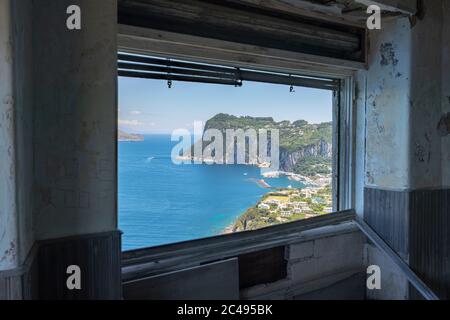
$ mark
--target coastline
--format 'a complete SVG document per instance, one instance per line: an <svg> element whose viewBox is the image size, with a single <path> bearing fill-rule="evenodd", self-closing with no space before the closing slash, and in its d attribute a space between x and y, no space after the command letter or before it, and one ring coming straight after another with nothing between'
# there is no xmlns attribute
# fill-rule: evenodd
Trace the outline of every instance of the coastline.
<svg viewBox="0 0 450 320"><path fill-rule="evenodd" d="M222 231L220 234L221 235L225 235L234 233L234 226L237 220L224 229Z"/></svg>
<svg viewBox="0 0 450 320"><path fill-rule="evenodd" d="M205 157L202 167L194 165L175 168L171 156L173 145L168 135L145 135L145 142L120 142L119 152L122 161L121 166L128 169L119 171L121 179L120 190L120 202L121 226L128 235L145 227L149 232L135 237L127 237L124 243L127 248L134 248L144 245L157 245L184 241L195 238L203 238L216 235L234 233L266 226L263 221L264 213L258 214L254 209L266 194L280 192L291 187L295 190L312 187L296 181L313 181L294 174L290 169L274 173L279 168L262 168L256 164L250 165L218 165L206 166L211 157ZM281 217L281 211L272 214L267 224L279 224L288 219ZM255 186L259 180L264 180L274 188L268 189L259 184ZM187 189L185 183L194 177L203 178L190 185ZM147 160L154 155L165 155L152 162ZM187 216L193 225L186 229L183 224L187 220ZM176 232L170 232L166 225L174 226ZM189 206L179 205L186 198ZM299 215L295 214L290 219L303 219ZM224 201L221 209L214 204ZM278 180L262 176L278 176ZM245 220L250 223L243 227ZM189 156L186 162L192 162ZM174 200L174 206L169 204ZM151 213L153 219L148 219ZM305 175L311 175L305 171Z"/></svg>
<svg viewBox="0 0 450 320"><path fill-rule="evenodd" d="M271 171L262 173L263 178L278 178L282 176L288 177L290 180L299 182L303 183L306 187L302 189L322 188L327 185L331 184L331 175L322 175L318 174L313 178L294 173L281 171Z"/></svg>
<svg viewBox="0 0 450 320"><path fill-rule="evenodd" d="M252 166L256 166L261 169L261 176L264 178L278 178L284 176L293 181L300 182L310 187L320 188L326 186L327 184L331 184L331 175L324 175L318 174L313 178L290 172L280 171L270 171L270 164L264 163L246 163L242 165ZM216 159L210 158L202 158L190 156L177 156L176 159L180 161L191 161L195 163L213 164L217 162ZM218 164L226 164L224 163L216 163Z"/></svg>
<svg viewBox="0 0 450 320"><path fill-rule="evenodd" d="M325 175L318 175L314 178L308 177L293 173L281 171L272 171L260 174L265 178L279 178L282 176L288 177L290 180L300 182L306 186L297 190L307 191L311 193L324 188L331 185L331 175L323 176ZM234 221L222 230L221 235L223 235L235 233L236 225L237 223L252 207L245 209L245 212L241 213ZM278 189L270 187L271 191L268 191L263 197L262 195L261 199ZM255 205L260 202L258 201Z"/></svg>
<svg viewBox="0 0 450 320"><path fill-rule="evenodd" d="M263 188L269 189L268 191L261 199L280 188L271 187L264 179L266 178L275 179L282 177L287 177L289 180L302 183L305 187L297 189L310 193L314 193L321 189L331 185L332 181L332 175L330 174L325 175L321 174L317 174L313 177L310 177L295 173L278 170L274 170L270 168L270 164L264 163L246 163L247 166L255 166L261 169L261 175L262 179L255 180L256 183ZM177 156L177 160L184 162L188 161L196 163L212 164L216 163L216 159L191 156ZM235 220L222 230L218 235L223 235L235 233L236 231L238 221L253 207L246 208L247 209L234 219ZM291 187L285 188L290 189Z"/></svg>

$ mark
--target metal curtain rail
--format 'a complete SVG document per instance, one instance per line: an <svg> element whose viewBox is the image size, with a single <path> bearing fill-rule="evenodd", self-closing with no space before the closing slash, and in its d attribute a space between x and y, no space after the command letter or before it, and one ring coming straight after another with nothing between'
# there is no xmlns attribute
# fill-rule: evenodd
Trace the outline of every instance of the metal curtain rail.
<svg viewBox="0 0 450 320"><path fill-rule="evenodd" d="M236 79L236 75L234 73L210 72L211 71L195 70L187 69L165 66L156 66L150 65L138 64L119 62L118 65L119 69L126 70L135 70L164 73L196 76L200 76L217 78L232 79L232 80Z"/></svg>
<svg viewBox="0 0 450 320"><path fill-rule="evenodd" d="M357 225L362 232L383 252L395 263L415 288L415 289L419 291L425 299L430 300L440 300L438 296L429 288L403 260L364 220L357 216L354 219Z"/></svg>
<svg viewBox="0 0 450 320"><path fill-rule="evenodd" d="M146 64L160 65L164 66L177 67L189 69L198 69L208 71L220 72L225 73L230 73L235 74L235 68L226 67L209 65L178 61L175 61L167 59L157 58L145 56L138 56L126 54L118 54L118 60L123 61L134 62Z"/></svg>
<svg viewBox="0 0 450 320"><path fill-rule="evenodd" d="M132 71L119 70L119 76L135 78L150 79L174 81L194 82L199 83L206 83L215 84L230 85L239 86L242 85L234 80L230 80L214 78L208 78L187 76L168 74L162 74Z"/></svg>
<svg viewBox="0 0 450 320"><path fill-rule="evenodd" d="M248 81L268 83L331 90L337 90L339 86L339 80L317 78L295 75L289 75L276 73L248 70L237 68L195 63L180 61L174 61L166 59L126 54L118 54L118 61L119 76L180 81L199 82L230 85L241 86L243 81Z"/></svg>

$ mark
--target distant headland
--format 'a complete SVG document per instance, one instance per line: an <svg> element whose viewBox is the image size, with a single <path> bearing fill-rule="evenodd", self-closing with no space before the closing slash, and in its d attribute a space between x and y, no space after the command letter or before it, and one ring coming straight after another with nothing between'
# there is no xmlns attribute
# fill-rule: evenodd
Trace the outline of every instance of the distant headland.
<svg viewBox="0 0 450 320"><path fill-rule="evenodd" d="M121 130L118 130L118 141L127 142L133 142L144 141L144 135L134 134L127 133Z"/></svg>

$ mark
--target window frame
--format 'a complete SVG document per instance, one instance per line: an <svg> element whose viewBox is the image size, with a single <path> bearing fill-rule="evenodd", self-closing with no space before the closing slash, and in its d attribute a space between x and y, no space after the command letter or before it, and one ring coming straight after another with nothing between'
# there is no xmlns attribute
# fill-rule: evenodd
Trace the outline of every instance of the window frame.
<svg viewBox="0 0 450 320"><path fill-rule="evenodd" d="M333 116L334 140L333 155L336 159L333 169L334 209L337 213L315 218L269 227L259 230L189 241L181 243L133 250L123 252L123 265L134 270L133 264L141 264L139 275L153 273L155 265L151 262L160 257L161 250L167 250L166 258L179 256L181 251L186 250L201 253L211 244L219 250L223 250L223 257L233 256L233 250L224 250L227 242L247 237L259 239L248 244L247 250L276 243L281 244L292 241L292 236L298 235L299 229L306 230L338 223L351 221L354 216L354 187L355 175L354 171L355 155L355 119L353 103L355 94L354 73L363 66L330 58L317 57L285 51L246 45L219 40L124 25L119 25L118 36L118 51L162 57L168 57L189 60L194 62L218 64L235 67L325 77L340 80L340 89L333 94ZM182 267L179 263L156 268L160 273ZM280 239L274 242L281 230L287 241ZM195 253L188 264L196 264ZM240 245L236 245L235 254L239 252ZM259 237L260 234L265 234L263 238Z"/></svg>

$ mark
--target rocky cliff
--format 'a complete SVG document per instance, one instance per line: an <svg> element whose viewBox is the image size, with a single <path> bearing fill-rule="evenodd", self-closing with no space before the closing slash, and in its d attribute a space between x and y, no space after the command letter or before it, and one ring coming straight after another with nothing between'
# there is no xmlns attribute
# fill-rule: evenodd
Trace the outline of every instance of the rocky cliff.
<svg viewBox="0 0 450 320"><path fill-rule="evenodd" d="M205 126L205 130L210 129L218 129L224 133L226 129L241 129L245 130L252 129L278 129L280 133L280 170L310 176L318 174L328 174L331 172L332 154L332 123L310 124L306 120L276 122L273 118L238 117L226 114L219 114L208 120Z"/></svg>
<svg viewBox="0 0 450 320"><path fill-rule="evenodd" d="M321 140L312 144L301 147L294 151L290 151L281 147L280 154L280 169L283 171L289 172L302 173L297 170L299 162L309 159L310 160L316 158L325 160L329 159L331 162L332 154L332 145L326 141L321 139Z"/></svg>

